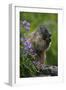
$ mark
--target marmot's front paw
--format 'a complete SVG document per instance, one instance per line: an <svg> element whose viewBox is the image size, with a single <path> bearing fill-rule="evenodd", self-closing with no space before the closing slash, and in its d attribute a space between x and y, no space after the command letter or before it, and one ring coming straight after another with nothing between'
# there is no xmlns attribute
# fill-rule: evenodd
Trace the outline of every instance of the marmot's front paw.
<svg viewBox="0 0 66 90"><path fill-rule="evenodd" d="M37 67L39 70L43 70L44 68L44 64L40 64L38 61Z"/></svg>
<svg viewBox="0 0 66 90"><path fill-rule="evenodd" d="M41 64L40 69L40 70L44 70L44 64Z"/></svg>

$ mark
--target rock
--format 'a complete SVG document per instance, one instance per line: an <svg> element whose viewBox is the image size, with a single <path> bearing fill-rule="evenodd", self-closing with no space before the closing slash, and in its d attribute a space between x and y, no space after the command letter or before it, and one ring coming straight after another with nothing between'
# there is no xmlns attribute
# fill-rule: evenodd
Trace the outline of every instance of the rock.
<svg viewBox="0 0 66 90"><path fill-rule="evenodd" d="M45 65L43 70L41 70L38 72L38 76L58 76L58 67L56 66Z"/></svg>

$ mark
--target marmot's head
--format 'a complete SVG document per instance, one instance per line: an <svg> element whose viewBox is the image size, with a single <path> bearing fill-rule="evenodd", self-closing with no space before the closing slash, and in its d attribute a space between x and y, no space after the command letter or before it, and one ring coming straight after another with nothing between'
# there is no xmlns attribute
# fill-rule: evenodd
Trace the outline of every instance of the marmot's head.
<svg viewBox="0 0 66 90"><path fill-rule="evenodd" d="M51 41L51 34L46 27L42 25L42 26L39 27L37 31L33 32L31 35L31 40L33 47L36 51L36 52L40 52L39 53L43 51L47 50L47 48L48 48Z"/></svg>

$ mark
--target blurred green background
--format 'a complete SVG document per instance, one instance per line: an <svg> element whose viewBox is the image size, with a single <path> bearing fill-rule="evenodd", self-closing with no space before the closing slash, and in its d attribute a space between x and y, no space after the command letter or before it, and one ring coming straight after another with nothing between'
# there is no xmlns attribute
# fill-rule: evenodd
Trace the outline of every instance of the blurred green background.
<svg viewBox="0 0 66 90"><path fill-rule="evenodd" d="M26 20L26 21L29 21L31 25L30 25L30 31L28 33L26 32L25 28L22 27L20 29L21 31L20 34L23 33L25 35L25 37L28 36L29 33L33 32L33 31L37 30L38 27L41 25L45 25L51 33L52 35L51 45L48 51L47 51L47 55L46 55L46 64L48 64L48 65L55 65L58 66L58 14L55 13L32 13L32 12L20 12L20 21ZM36 71L34 70L34 71L32 71L31 66L28 65L28 67L27 67L27 63L29 63L29 61L27 60L28 62L26 63L24 59L24 62L23 62L23 58L20 58L20 65L22 66L20 68L22 68L20 69L20 76L22 77L23 75L25 78L26 76L31 76L36 73L34 71ZM27 67L27 68L24 68L24 67ZM23 54L21 53L21 55ZM24 55L22 57L24 57ZM24 63L24 64L23 64ZM34 67L33 67L34 68ZM23 72L23 73L22 73Z"/></svg>
<svg viewBox="0 0 66 90"><path fill-rule="evenodd" d="M47 64L54 65L58 65L58 25L57 27L58 23L58 15L55 13L36 13L24 12L20 12L20 20L24 20L25 18L25 20L30 22L31 26L30 28L30 32L28 33L30 33L34 31L34 30L38 30L36 28L40 26L38 25L45 25L49 30L52 34L52 40L50 49L47 51L46 60L47 58L46 63ZM24 30L24 28L22 28L22 33L26 33L25 34L26 37L27 35L26 34L29 34L25 32L27 31Z"/></svg>

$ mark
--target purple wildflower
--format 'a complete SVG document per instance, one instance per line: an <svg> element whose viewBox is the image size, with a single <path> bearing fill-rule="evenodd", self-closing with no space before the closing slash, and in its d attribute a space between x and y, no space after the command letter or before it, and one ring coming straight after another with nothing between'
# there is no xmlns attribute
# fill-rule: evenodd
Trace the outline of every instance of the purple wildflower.
<svg viewBox="0 0 66 90"><path fill-rule="evenodd" d="M32 47L30 42L27 40L24 42L24 46L29 49Z"/></svg>
<svg viewBox="0 0 66 90"><path fill-rule="evenodd" d="M26 53L32 55L36 55L35 51L32 47L32 46L31 42L27 39L26 39L23 44L24 44L24 49Z"/></svg>
<svg viewBox="0 0 66 90"><path fill-rule="evenodd" d="M28 21L24 20L23 22L22 20L22 23L24 27L26 30L27 31L31 30L30 29L30 23Z"/></svg>

